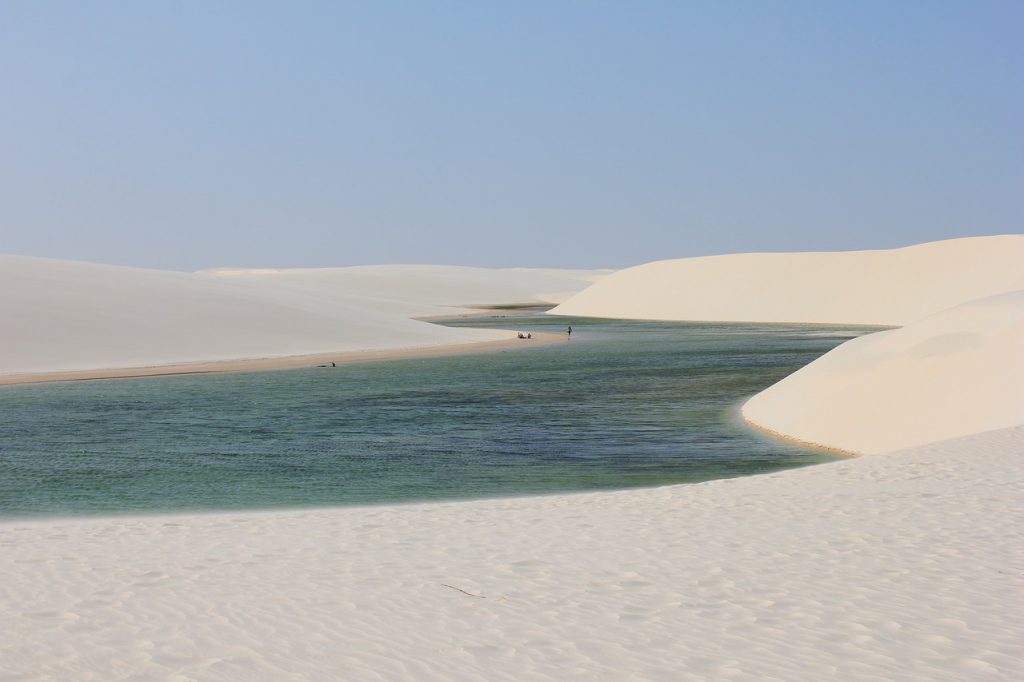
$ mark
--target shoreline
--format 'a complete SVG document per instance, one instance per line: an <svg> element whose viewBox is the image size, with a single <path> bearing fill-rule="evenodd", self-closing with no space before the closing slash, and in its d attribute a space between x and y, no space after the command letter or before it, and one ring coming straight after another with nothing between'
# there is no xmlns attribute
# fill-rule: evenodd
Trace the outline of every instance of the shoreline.
<svg viewBox="0 0 1024 682"><path fill-rule="evenodd" d="M271 371L314 367L331 362L343 365L382 361L442 357L502 351L513 349L551 345L563 340L563 334L544 332L533 333L532 344L523 345L525 340L516 338L478 341L432 346L390 349L345 351L262 358L245 358L120 368L103 368L46 372L14 373L0 375L0 386L61 382L221 373ZM515 334L513 330L500 330Z"/></svg>
<svg viewBox="0 0 1024 682"><path fill-rule="evenodd" d="M738 415L741 421L748 427L769 437L794 444L798 446L822 450L843 458L854 458L866 456L864 453L826 445L807 440L794 437L761 425L751 420L744 414L741 406L738 411Z"/></svg>

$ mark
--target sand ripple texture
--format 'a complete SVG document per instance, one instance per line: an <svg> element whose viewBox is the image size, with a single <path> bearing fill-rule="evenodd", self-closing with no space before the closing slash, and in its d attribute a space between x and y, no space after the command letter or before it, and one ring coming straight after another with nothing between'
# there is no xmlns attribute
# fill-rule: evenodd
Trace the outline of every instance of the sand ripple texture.
<svg viewBox="0 0 1024 682"><path fill-rule="evenodd" d="M1022 480L1023 426L900 451L762 476L637 491L421 505L258 513L0 523L0 680L903 680L1023 680Z"/></svg>

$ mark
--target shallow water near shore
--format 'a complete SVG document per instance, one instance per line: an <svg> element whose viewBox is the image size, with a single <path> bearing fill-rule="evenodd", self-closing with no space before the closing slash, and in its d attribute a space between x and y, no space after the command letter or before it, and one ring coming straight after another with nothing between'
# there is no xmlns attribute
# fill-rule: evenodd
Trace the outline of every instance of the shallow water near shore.
<svg viewBox="0 0 1024 682"><path fill-rule="evenodd" d="M641 322L560 318L520 311L511 316L496 311L493 315L449 320L445 324L538 332L574 329L571 340L553 345L500 352L269 372L165 377L11 386L0 389L0 517L100 514L367 504L476 498L664 485L766 472L834 459L831 454L770 438L742 424L735 413L739 403L845 340L870 330L862 327Z"/></svg>

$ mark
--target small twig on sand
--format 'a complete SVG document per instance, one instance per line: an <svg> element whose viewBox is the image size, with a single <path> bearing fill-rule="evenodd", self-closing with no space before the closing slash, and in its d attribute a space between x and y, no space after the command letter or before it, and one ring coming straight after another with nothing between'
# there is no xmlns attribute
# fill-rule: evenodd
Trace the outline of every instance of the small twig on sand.
<svg viewBox="0 0 1024 682"><path fill-rule="evenodd" d="M441 584L444 586L449 588L460 592L471 597L485 599L486 596L471 593L454 586L446 584Z"/></svg>

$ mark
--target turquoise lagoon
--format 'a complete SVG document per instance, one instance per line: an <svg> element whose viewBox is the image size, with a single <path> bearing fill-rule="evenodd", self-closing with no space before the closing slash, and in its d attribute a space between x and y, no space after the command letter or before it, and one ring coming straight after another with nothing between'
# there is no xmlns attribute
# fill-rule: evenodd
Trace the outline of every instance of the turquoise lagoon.
<svg viewBox="0 0 1024 682"><path fill-rule="evenodd" d="M673 484L760 473L831 460L833 455L766 437L743 424L736 414L740 402L866 328L832 326L671 323L560 318L527 313L449 320L445 324L509 329L526 332L575 330L570 342L498 352L281 371L55 383L5 387L0 392L0 516L10 517L352 505L524 495Z"/></svg>

